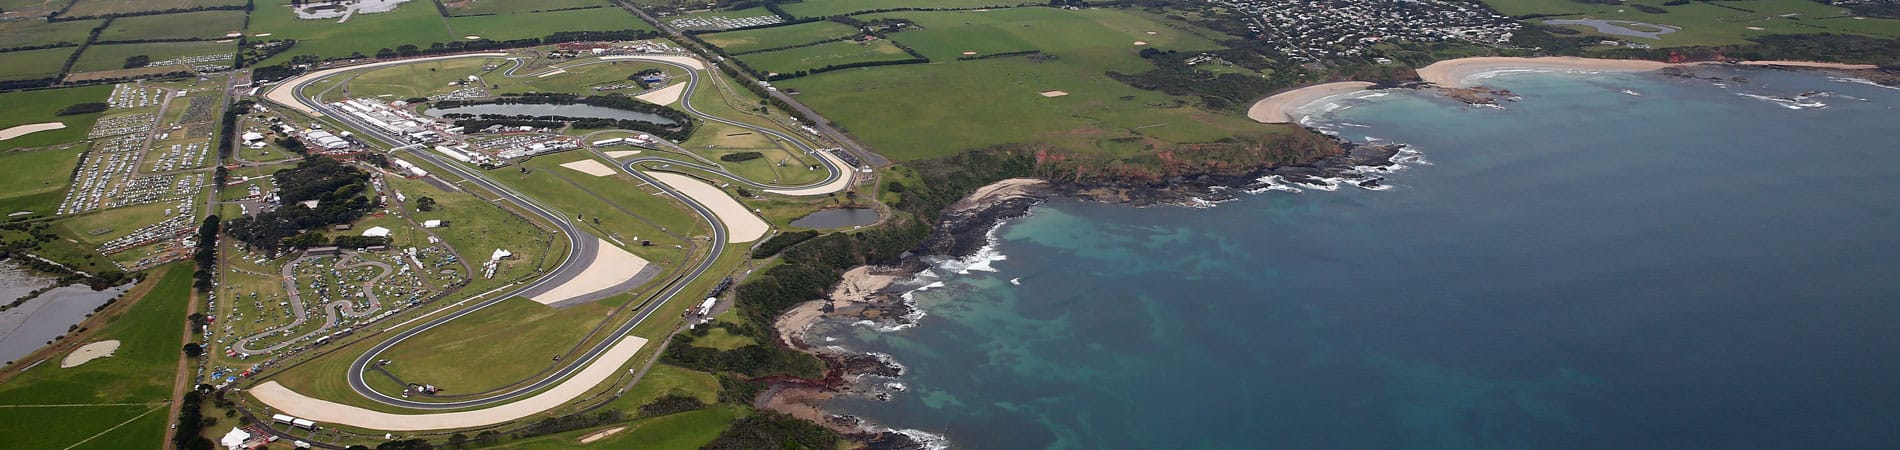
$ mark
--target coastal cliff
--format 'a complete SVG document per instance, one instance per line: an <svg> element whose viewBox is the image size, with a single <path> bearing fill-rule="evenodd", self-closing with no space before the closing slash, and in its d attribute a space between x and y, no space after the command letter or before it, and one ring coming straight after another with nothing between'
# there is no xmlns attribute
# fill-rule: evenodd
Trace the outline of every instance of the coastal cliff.
<svg viewBox="0 0 1900 450"><path fill-rule="evenodd" d="M992 243L994 230L1004 222L1023 216L1045 200L1061 197L1134 206L1200 207L1289 183L1315 185L1350 183L1372 188L1380 183L1380 172L1404 151L1400 146L1359 146L1304 129L1290 136L1245 140L1157 152L1145 161L1107 161L1078 157L1051 149L1016 149L972 152L947 161L917 163L931 189L907 188L896 209L931 218L928 234L895 260L849 267L819 300L806 301L784 310L771 320L775 338L782 344L826 361L829 368L821 379L777 378L752 404L818 423L848 436L867 448L891 449L930 448L929 437L918 432L887 430L856 417L825 411L825 402L839 395L856 395L886 398L903 385L889 381L903 375L904 366L884 355L856 353L813 342L806 333L819 322L859 323L890 330L913 326L922 315L904 295L915 276L940 262L972 257Z"/></svg>

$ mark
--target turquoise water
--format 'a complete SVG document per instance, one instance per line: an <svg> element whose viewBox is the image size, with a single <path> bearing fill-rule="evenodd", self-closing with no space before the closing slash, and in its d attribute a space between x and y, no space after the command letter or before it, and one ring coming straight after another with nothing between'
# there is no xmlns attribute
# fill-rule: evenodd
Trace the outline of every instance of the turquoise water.
<svg viewBox="0 0 1900 450"><path fill-rule="evenodd" d="M1372 137L1416 145L1427 161L1387 175L1388 190L1268 192L1206 209L1125 207L1057 200L1000 229L991 272L942 270L944 286L913 294L927 314L916 327L885 333L861 326L832 328L833 345L890 354L909 369L889 401L841 399L830 406L886 426L941 434L958 448L1317 448L1420 449L1509 448L1679 449L1900 448L1900 196L1900 90L1837 81L1815 74L1751 69L1746 82L1713 83L1648 75L1522 74L1489 80L1525 97L1501 110L1476 108L1400 91L1332 112L1325 125L1356 141ZM1794 96L1810 91L1831 93L1787 102L1739 95Z"/></svg>

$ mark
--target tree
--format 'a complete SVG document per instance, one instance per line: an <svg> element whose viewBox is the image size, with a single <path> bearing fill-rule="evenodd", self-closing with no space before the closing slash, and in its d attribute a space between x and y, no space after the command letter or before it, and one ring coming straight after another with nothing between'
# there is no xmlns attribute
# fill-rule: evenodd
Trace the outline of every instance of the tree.
<svg viewBox="0 0 1900 450"><path fill-rule="evenodd" d="M204 353L204 348L199 344L194 342L192 343L187 343L183 345L183 352L187 357L196 358L202 356Z"/></svg>
<svg viewBox="0 0 1900 450"><path fill-rule="evenodd" d="M467 435L460 433L455 433L448 438L447 443L451 446L458 449L465 447L470 439Z"/></svg>
<svg viewBox="0 0 1900 450"><path fill-rule="evenodd" d="M136 55L126 58L123 68L128 69L139 68L148 66L150 63L150 58L146 55Z"/></svg>
<svg viewBox="0 0 1900 450"><path fill-rule="evenodd" d="M422 196L417 199L416 205L417 210L425 212L434 211L436 206L436 200L431 197L426 196Z"/></svg>

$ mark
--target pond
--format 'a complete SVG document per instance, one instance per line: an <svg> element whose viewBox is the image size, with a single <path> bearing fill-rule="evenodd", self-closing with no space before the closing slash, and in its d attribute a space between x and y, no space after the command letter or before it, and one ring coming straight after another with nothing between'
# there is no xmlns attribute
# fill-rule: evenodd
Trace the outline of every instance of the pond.
<svg viewBox="0 0 1900 450"><path fill-rule="evenodd" d="M825 229L867 225L875 223L880 219L880 215L875 209L863 208L838 208L818 211L792 221L791 226L815 229Z"/></svg>
<svg viewBox="0 0 1900 450"><path fill-rule="evenodd" d="M480 104L446 108L430 108L424 113L435 118L455 113L479 115L486 114L542 116L558 116L580 118L615 119L640 121L664 125L676 125L675 121L657 114L624 110L583 104Z"/></svg>
<svg viewBox="0 0 1900 450"><path fill-rule="evenodd" d="M128 283L122 286L95 291L84 285L76 284L55 288L16 307L0 313L0 361L11 361L23 357L44 346L51 340L67 333L71 326L79 323L100 306L126 292L134 284Z"/></svg>

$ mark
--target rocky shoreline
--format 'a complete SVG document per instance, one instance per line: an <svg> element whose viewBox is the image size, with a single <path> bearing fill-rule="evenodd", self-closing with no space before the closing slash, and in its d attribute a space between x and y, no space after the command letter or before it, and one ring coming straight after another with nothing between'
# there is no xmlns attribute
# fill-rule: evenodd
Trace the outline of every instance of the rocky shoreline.
<svg viewBox="0 0 1900 450"><path fill-rule="evenodd" d="M1199 175L1175 177L1154 183L1074 183L1022 178L1003 180L979 189L942 211L932 232L914 253L895 266L859 266L848 271L825 299L803 303L780 315L774 324L781 343L825 360L831 368L822 380L770 380L773 386L754 401L755 406L796 416L831 428L872 449L941 449L942 443L921 432L883 428L854 416L825 411L825 402L839 396L858 395L884 399L905 388L898 380L905 368L885 354L857 353L811 341L806 334L819 322L855 323L893 330L914 326L923 315L904 294L916 288L909 282L940 261L972 257L994 242L992 232L1003 223L1027 215L1032 208L1051 198L1069 198L1139 207L1158 206L1202 207L1237 198L1241 192L1258 192L1292 185L1329 186L1346 183L1369 188L1378 188L1384 170L1398 163L1404 149L1402 145L1362 145L1339 141L1341 153L1309 163L1263 167L1241 175Z"/></svg>

